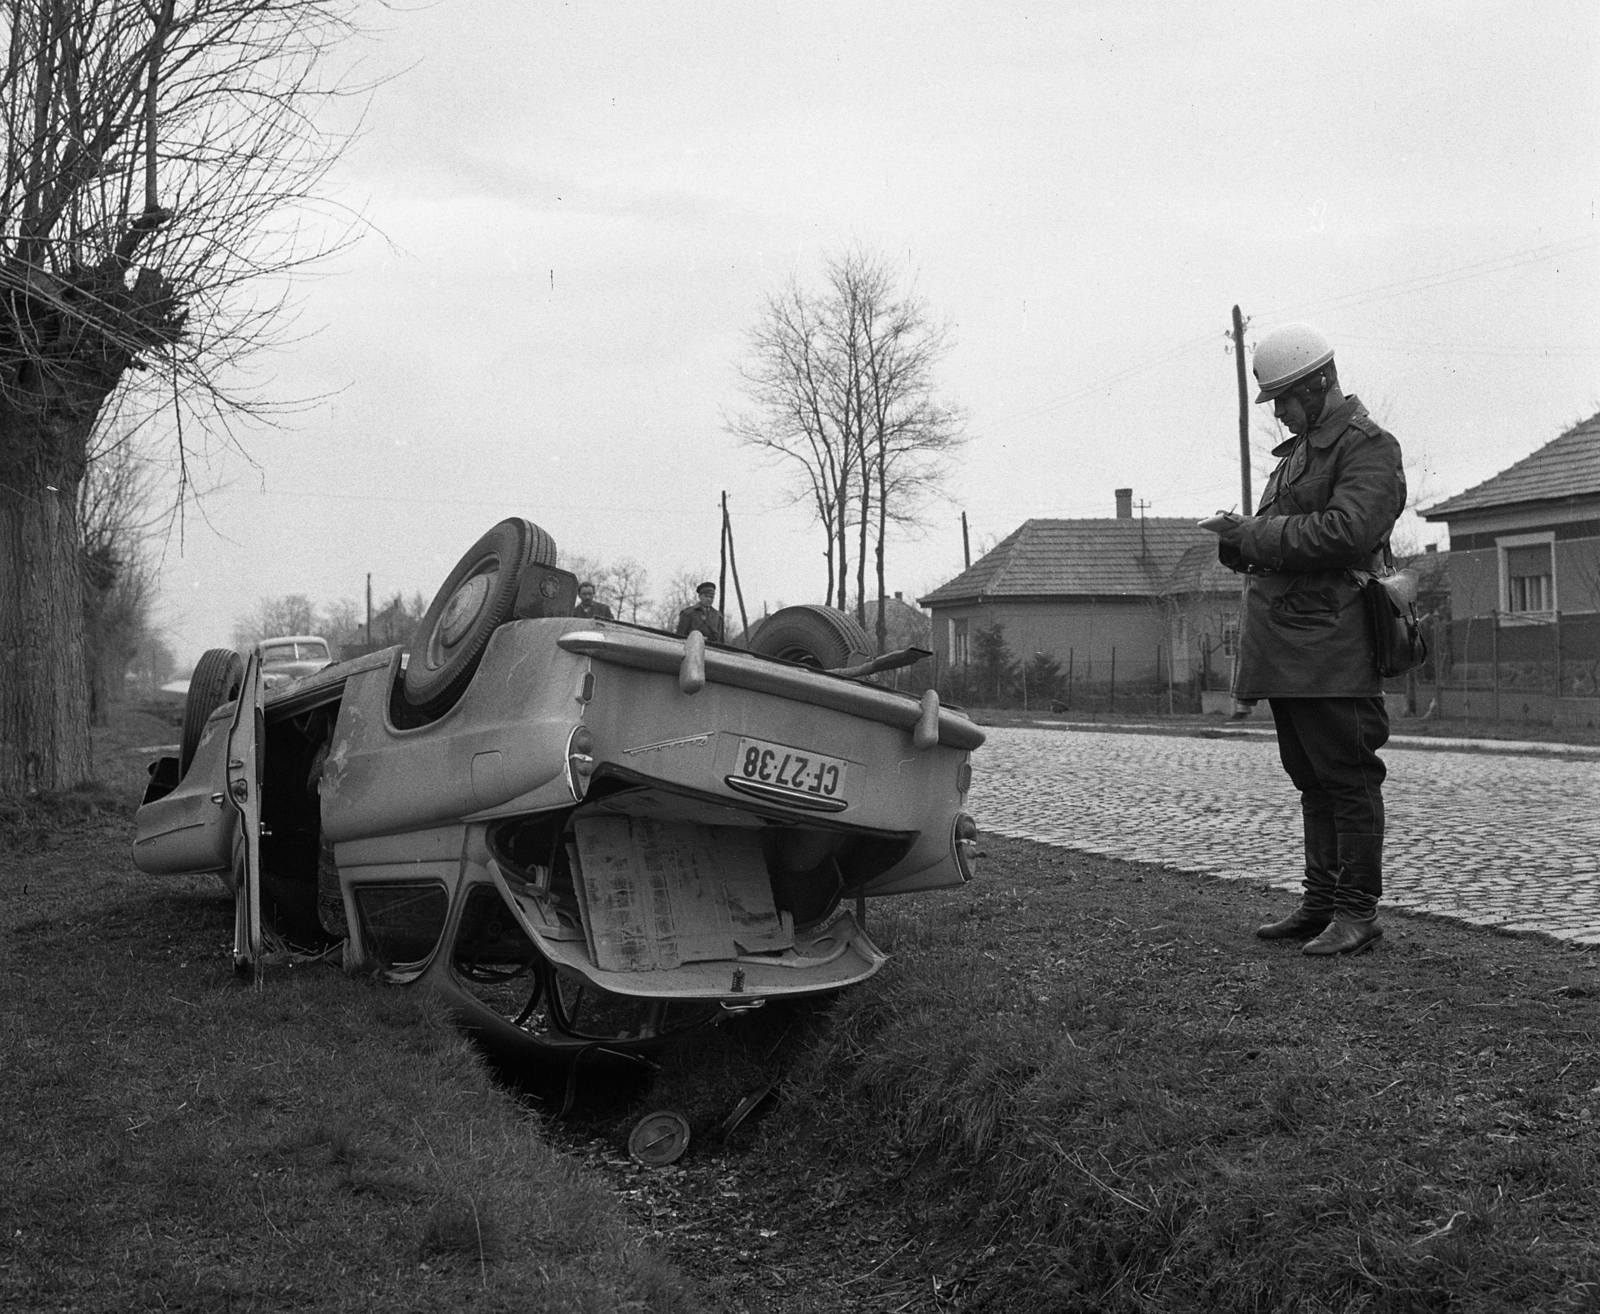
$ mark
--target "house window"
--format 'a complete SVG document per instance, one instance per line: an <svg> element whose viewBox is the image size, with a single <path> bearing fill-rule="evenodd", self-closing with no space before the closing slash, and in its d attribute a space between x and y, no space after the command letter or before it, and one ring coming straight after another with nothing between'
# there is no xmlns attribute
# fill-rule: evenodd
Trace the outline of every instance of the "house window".
<svg viewBox="0 0 1600 1314"><path fill-rule="evenodd" d="M1229 657L1236 656L1238 651L1239 637L1239 625L1237 621L1224 621L1222 628L1222 655Z"/></svg>
<svg viewBox="0 0 1600 1314"><path fill-rule="evenodd" d="M1505 611L1512 614L1523 613L1550 612L1556 608L1551 542L1539 542L1502 546L1505 587Z"/></svg>
<svg viewBox="0 0 1600 1314"><path fill-rule="evenodd" d="M967 619L952 619L949 624L951 664L956 665L965 665L969 664L968 623Z"/></svg>

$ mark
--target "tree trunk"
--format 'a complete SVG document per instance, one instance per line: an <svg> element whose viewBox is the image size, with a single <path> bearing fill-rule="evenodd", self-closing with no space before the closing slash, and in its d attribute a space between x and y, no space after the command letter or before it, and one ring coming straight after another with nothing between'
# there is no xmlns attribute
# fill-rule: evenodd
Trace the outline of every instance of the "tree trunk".
<svg viewBox="0 0 1600 1314"><path fill-rule="evenodd" d="M865 585L871 509L872 482L863 444L862 459L862 484L857 565L857 594L856 611L858 623L865 629L866 621L865 605L866 593Z"/></svg>
<svg viewBox="0 0 1600 1314"><path fill-rule="evenodd" d="M841 610L847 609L847 593L849 564L848 543L848 517L849 501L847 488L842 484L837 508L838 582L838 596L837 607Z"/></svg>
<svg viewBox="0 0 1600 1314"><path fill-rule="evenodd" d="M876 651L880 656L887 651L886 586L885 541L887 512L886 483L886 464L880 439L878 466L878 519L876 553L876 562L878 605L876 621Z"/></svg>
<svg viewBox="0 0 1600 1314"><path fill-rule="evenodd" d="M77 480L29 461L32 471L9 459L0 463L0 795L69 788L91 777L89 704L83 645L83 600L76 502ZM37 450L38 440L7 425L0 434L7 447Z"/></svg>

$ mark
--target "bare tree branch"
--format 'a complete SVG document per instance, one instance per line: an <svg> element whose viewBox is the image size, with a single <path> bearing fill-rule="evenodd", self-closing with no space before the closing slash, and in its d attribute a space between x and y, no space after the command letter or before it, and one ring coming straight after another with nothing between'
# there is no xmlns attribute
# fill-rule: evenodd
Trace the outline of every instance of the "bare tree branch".
<svg viewBox="0 0 1600 1314"><path fill-rule="evenodd" d="M88 771L83 612L62 606L97 560L92 509L78 495L112 420L137 425L137 412L169 411L181 506L194 489L188 472L212 442L238 449L233 420L274 413L238 366L281 333L289 275L350 238L348 223L324 239L304 219L342 142L316 125L316 108L349 91L323 57L349 30L354 0L30 0L11 0L0 8L6 58L0 77L0 126L6 149L0 177L0 791L71 784Z"/></svg>
<svg viewBox="0 0 1600 1314"><path fill-rule="evenodd" d="M876 556L878 646L885 644L886 542L889 527L916 528L941 490L954 454L965 440L963 413L935 398L935 369L948 347L948 331L932 321L926 306L912 291L901 293L895 271L880 258L858 247L828 261L823 294L808 294L794 282L771 300L749 336L741 376L754 409L726 421L729 434L792 473L797 501L808 501L824 533L828 604L847 605L852 529L855 537L856 610L864 623L868 550Z"/></svg>

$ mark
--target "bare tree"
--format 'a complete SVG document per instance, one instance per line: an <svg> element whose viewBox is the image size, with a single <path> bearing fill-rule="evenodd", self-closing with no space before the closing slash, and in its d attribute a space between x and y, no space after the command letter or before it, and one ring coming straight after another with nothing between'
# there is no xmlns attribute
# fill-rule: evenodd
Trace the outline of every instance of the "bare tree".
<svg viewBox="0 0 1600 1314"><path fill-rule="evenodd" d="M763 452L780 465L798 468L801 489L796 500L807 500L824 531L824 556L827 568L826 603L844 607L848 565L849 494L859 450L849 427L851 410L837 387L838 370L832 356L837 335L829 332L826 306L792 279L783 292L769 299L761 319L748 337L749 362L740 368L745 388L758 410L728 420L728 430L742 443Z"/></svg>
<svg viewBox="0 0 1600 1314"><path fill-rule="evenodd" d="M91 722L104 723L110 701L120 698L127 671L148 632L156 575L149 544L160 517L152 515L153 493L150 465L141 448L138 433L121 431L94 444L78 493L77 520L80 527L80 578L83 601L84 656Z"/></svg>
<svg viewBox="0 0 1600 1314"><path fill-rule="evenodd" d="M230 389L230 366L264 340L284 292L274 280L311 256L285 211L311 194L335 152L308 117L317 97L335 92L316 83L318 56L346 29L345 0L96 0L9 0L0 10L6 61L0 72L0 119L6 150L0 181L0 792L66 786L90 774L83 612L65 601L81 595L81 536L76 510L97 424L122 401L171 399L179 471L196 452L198 419L253 402Z"/></svg>
<svg viewBox="0 0 1600 1314"><path fill-rule="evenodd" d="M646 568L633 557L623 557L605 567L602 577L609 601L618 619L636 623L648 596L649 577Z"/></svg>
<svg viewBox="0 0 1600 1314"><path fill-rule="evenodd" d="M361 645L365 643L365 607L354 599L343 597L322 607L316 628L311 632L320 634L341 650L347 645Z"/></svg>
<svg viewBox="0 0 1600 1314"><path fill-rule="evenodd" d="M151 629L146 629L129 663L129 673L133 678L133 688L145 697L153 697L161 687L172 678L177 668L175 655L163 635Z"/></svg>
<svg viewBox="0 0 1600 1314"><path fill-rule="evenodd" d="M813 296L792 280L783 293L771 299L748 341L748 360L741 372L755 411L730 419L727 429L739 440L799 474L799 499L808 499L824 531L828 605L848 605L852 528L855 532L855 602L858 618L865 624L867 560L875 542L878 599L886 596L885 547L889 526L919 527L929 501L942 485L948 457L964 442L962 413L934 397L934 369L948 348L948 335L913 291L901 292L894 272L885 260L858 248L828 261L825 293ZM885 643L880 606L878 643Z"/></svg>
<svg viewBox="0 0 1600 1314"><path fill-rule="evenodd" d="M312 601L306 595L292 594L260 599L254 612L236 619L231 636L236 650L246 651L262 640L276 637L319 633L323 627L323 620Z"/></svg>
<svg viewBox="0 0 1600 1314"><path fill-rule="evenodd" d="M372 621L372 642L380 648L408 644L425 615L429 604L429 598L420 591L414 591L408 600L398 591L385 603L374 611Z"/></svg>
<svg viewBox="0 0 1600 1314"><path fill-rule="evenodd" d="M595 586L597 599L611 608L615 618L637 623L639 611L647 605L648 573L644 566L633 557L624 557L608 564L588 555L562 552L561 567L576 576L580 583L587 582Z"/></svg>
<svg viewBox="0 0 1600 1314"><path fill-rule="evenodd" d="M876 494L877 648L886 649L885 607L886 589L885 544L889 522L905 527L918 525L931 495L938 491L947 471L946 457L964 442L962 413L933 398L933 368L948 348L946 330L931 323L925 308L913 295L899 295L892 273L883 261L856 250L835 265L831 275L836 294L853 305L843 318L854 325L860 343L846 354L860 380L851 389L859 399L862 484L857 599L858 621L866 623L864 570L867 552L866 523L871 515L874 485Z"/></svg>

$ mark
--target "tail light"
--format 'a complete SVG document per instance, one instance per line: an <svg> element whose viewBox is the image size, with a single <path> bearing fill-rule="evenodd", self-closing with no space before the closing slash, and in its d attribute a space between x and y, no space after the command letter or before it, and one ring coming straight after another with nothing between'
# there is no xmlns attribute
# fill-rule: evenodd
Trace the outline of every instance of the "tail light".
<svg viewBox="0 0 1600 1314"><path fill-rule="evenodd" d="M964 812L957 815L954 826L952 845L955 858L963 880L970 881L976 873L978 830L975 820Z"/></svg>
<svg viewBox="0 0 1600 1314"><path fill-rule="evenodd" d="M569 787L575 800L582 800L586 791L589 778L595 769L593 733L587 726L580 725L574 729L569 737L566 755Z"/></svg>

